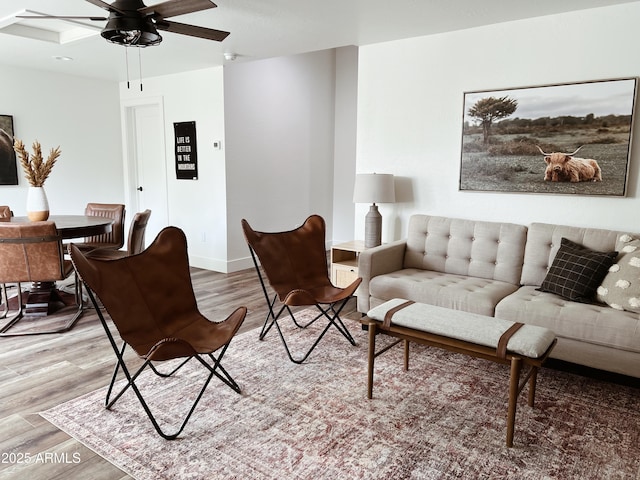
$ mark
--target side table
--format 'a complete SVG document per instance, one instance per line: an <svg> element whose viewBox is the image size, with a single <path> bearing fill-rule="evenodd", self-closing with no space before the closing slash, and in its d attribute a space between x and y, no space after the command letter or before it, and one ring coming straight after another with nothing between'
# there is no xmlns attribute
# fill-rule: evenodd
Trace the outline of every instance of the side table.
<svg viewBox="0 0 640 480"><path fill-rule="evenodd" d="M341 288L346 287L358 277L358 258L360 253L365 250L364 241L357 240L334 245L331 249L331 280L334 285Z"/></svg>

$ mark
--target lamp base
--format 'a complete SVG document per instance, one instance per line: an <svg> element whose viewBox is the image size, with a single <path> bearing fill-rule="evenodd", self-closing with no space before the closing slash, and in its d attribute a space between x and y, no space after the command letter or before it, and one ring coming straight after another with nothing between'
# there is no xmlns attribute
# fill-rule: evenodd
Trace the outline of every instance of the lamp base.
<svg viewBox="0 0 640 480"><path fill-rule="evenodd" d="M381 245L381 232L382 218L380 213L379 213L377 205L373 204L365 217L365 240L364 244L365 248L372 248Z"/></svg>

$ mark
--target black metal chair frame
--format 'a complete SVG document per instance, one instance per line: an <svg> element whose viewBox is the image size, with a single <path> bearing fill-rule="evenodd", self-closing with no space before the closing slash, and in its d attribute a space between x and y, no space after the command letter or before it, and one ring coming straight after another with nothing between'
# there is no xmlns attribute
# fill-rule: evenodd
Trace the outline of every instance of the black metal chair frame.
<svg viewBox="0 0 640 480"><path fill-rule="evenodd" d="M281 340L284 346L289 359L294 363L299 364L303 363L309 356L332 325L349 341L351 345L355 346L356 342L339 316L342 310L351 297L348 297L341 301L335 303L327 304L327 308L322 308L320 304L316 303L315 306L320 312L315 318L303 325L298 322L292 310L289 305L283 304L276 314L274 309L278 296L276 293L271 299L259 265L257 257L252 247L249 244L249 249L256 269L266 302L268 306L268 311L259 336L259 340L263 340L271 328L275 325ZM286 310L295 325L299 328L304 329L316 322L320 318L324 317L329 321L325 327L309 349L302 358L298 359L294 358L286 341L278 322L281 316Z"/></svg>
<svg viewBox="0 0 640 480"><path fill-rule="evenodd" d="M101 310L96 297L86 282L85 287L89 297L92 302L116 356L117 360L105 399L105 406L108 410L116 403L127 390L131 387L146 413L157 433L167 440L172 440L178 437L185 427L214 375L238 394L242 390L221 364L222 359L228 347L230 342L224 345L216 356L211 353L205 354L211 359L211 365L199 355L188 357L168 373L161 373L150 359L145 359L144 363L132 374L126 364L124 355L127 343L123 341L121 346L119 347L109 328L108 324ZM171 377L193 358L197 360L210 372L196 398L177 431L173 433L166 433L159 424L135 382L141 373L148 367L157 375L163 378ZM112 393L121 369L127 381L126 385L112 398Z"/></svg>
<svg viewBox="0 0 640 480"><path fill-rule="evenodd" d="M3 306L3 310L0 314L0 319L5 319L9 313L10 310L9 307L7 288L7 284L3 283L0 286L1 289L0 294L0 302ZM14 284L17 288L20 293L22 292L21 287L21 283L18 282ZM19 306L18 313L16 316L20 314L19 313L22 309L20 304ZM14 316L12 316L9 320L13 320ZM19 299L21 304L21 297L20 299Z"/></svg>

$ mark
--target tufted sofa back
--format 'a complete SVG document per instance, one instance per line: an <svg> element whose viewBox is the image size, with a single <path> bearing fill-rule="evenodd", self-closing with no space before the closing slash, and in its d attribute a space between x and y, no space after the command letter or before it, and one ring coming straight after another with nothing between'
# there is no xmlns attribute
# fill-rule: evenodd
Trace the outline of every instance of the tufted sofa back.
<svg viewBox="0 0 640 480"><path fill-rule="evenodd" d="M518 286L520 282L528 227L509 223L487 222L423 215L414 215L410 218L404 262L404 268L426 269L445 273L471 276L507 282Z"/></svg>
<svg viewBox="0 0 640 480"><path fill-rule="evenodd" d="M628 232L618 232L611 230L585 228L539 223L533 223L529 228L522 275L521 284L531 286L540 286L543 281L552 262L559 248L562 236L595 251L614 251L618 240L621 235Z"/></svg>

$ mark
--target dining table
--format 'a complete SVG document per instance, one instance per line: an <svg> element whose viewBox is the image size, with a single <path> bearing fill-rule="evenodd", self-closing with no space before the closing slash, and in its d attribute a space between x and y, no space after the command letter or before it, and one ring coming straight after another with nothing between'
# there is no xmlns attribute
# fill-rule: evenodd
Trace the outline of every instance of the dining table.
<svg viewBox="0 0 640 480"><path fill-rule="evenodd" d="M80 215L51 215L47 221L53 221L62 239L67 240L77 238L81 238L104 234L111 232L113 220L105 217ZM12 223L31 223L32 221L27 216L6 217L2 220Z"/></svg>
<svg viewBox="0 0 640 480"><path fill-rule="evenodd" d="M33 282L25 302L25 315L38 316L45 316L54 312L63 306L72 305L76 300L75 296L57 288L56 282ZM112 228L113 220L105 217L81 215L50 215L47 221L53 221L62 240L68 240L77 239L110 233ZM18 216L0 219L1 222L20 223L30 223L32 222L27 216Z"/></svg>

